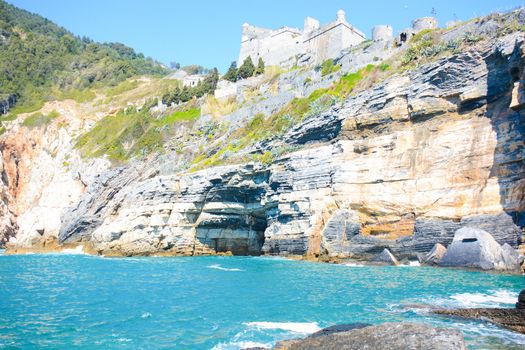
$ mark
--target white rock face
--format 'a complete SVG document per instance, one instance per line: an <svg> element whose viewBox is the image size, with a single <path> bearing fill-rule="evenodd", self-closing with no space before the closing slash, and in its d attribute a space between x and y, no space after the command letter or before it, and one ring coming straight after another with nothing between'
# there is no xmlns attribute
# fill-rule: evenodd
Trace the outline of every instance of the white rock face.
<svg viewBox="0 0 525 350"><path fill-rule="evenodd" d="M3 142L2 152L4 161L6 165L6 174L9 181L7 187L11 193L11 199L10 208L17 217L18 233L12 240L18 247L29 248L47 241L56 241L61 225L61 216L64 211L76 203L85 190L86 184L92 181L99 173L108 169L110 163L102 159L84 161L73 147L73 138L83 126L83 122L66 106L62 109L54 105L47 108L58 109L63 115L44 128L36 128L30 129L16 125Z"/></svg>
<svg viewBox="0 0 525 350"><path fill-rule="evenodd" d="M511 247L507 245L503 248L496 242L490 233L479 229L467 227L457 230L452 243L448 248L447 251L439 263L442 266L470 267L475 268L480 268L484 270L505 270L518 272L520 268L519 264L518 253Z"/></svg>

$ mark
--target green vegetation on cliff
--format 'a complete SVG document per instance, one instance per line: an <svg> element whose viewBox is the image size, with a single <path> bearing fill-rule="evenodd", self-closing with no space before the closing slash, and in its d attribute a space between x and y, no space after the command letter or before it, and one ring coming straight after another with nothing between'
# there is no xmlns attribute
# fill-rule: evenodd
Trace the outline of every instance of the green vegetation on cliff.
<svg viewBox="0 0 525 350"><path fill-rule="evenodd" d="M15 7L0 0L0 95L16 95L18 102L13 113L28 112L39 109L44 101L63 97L57 95L54 91L68 91L75 96L84 95L80 100L84 100L86 96L85 90L94 87L117 84L132 76L148 74L153 75L164 75L168 71L158 63L149 58L120 43L97 43L87 38L79 38L63 28L40 16Z"/></svg>
<svg viewBox="0 0 525 350"><path fill-rule="evenodd" d="M84 157L100 157L106 155L113 163L122 163L133 157L142 157L154 152L161 152L166 140L172 136L172 131L176 130L177 124L190 122L200 117L200 109L193 107L191 103L167 115L153 113L150 109L157 101L149 101L140 111L130 108L120 111L114 115L110 115L103 118L89 131L78 138L75 146L81 152Z"/></svg>

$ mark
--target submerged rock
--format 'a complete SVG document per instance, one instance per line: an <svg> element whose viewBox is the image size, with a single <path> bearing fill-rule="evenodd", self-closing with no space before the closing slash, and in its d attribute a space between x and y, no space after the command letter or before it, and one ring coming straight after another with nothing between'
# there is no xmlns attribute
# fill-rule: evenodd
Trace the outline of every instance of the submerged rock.
<svg viewBox="0 0 525 350"><path fill-rule="evenodd" d="M372 262L383 263L393 265L397 265L401 264L399 262L393 254L386 247L382 252L372 259Z"/></svg>
<svg viewBox="0 0 525 350"><path fill-rule="evenodd" d="M480 268L484 270L492 270L519 271L519 255L513 248L507 245L503 249L489 233L483 230L474 228L467 227L457 230L452 243L448 248L445 254L439 263L442 266Z"/></svg>
<svg viewBox="0 0 525 350"><path fill-rule="evenodd" d="M518 298L518 302L516 304L516 308L519 309L525 309L525 289L521 291Z"/></svg>
<svg viewBox="0 0 525 350"><path fill-rule="evenodd" d="M281 350L316 350L320 349L331 350L351 350L372 349L395 350L431 350L458 350L466 348L462 333L458 330L450 329L435 328L427 325L411 323L387 323L377 326L371 326L353 330L346 332L342 332L316 337L309 337L305 339L279 342L274 349Z"/></svg>

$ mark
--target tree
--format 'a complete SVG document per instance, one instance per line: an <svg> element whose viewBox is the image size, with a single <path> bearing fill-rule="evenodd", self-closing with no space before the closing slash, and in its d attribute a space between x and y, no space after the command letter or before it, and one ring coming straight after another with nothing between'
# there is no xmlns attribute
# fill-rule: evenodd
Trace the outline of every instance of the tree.
<svg viewBox="0 0 525 350"><path fill-rule="evenodd" d="M205 93L213 93L216 89L219 78L219 74L217 68L213 68L204 79L203 81L204 89Z"/></svg>
<svg viewBox="0 0 525 350"><path fill-rule="evenodd" d="M176 70L180 69L181 66L180 63L179 63L175 61L171 61L170 64L170 68L172 69L176 69Z"/></svg>
<svg viewBox="0 0 525 350"><path fill-rule="evenodd" d="M202 74L207 74L209 70L204 67L199 65L186 65L188 66L183 66L181 69L191 75Z"/></svg>
<svg viewBox="0 0 525 350"><path fill-rule="evenodd" d="M264 62L260 56L258 63L255 73L257 75L263 74L265 70L265 66Z"/></svg>
<svg viewBox="0 0 525 350"><path fill-rule="evenodd" d="M238 78L243 79L253 76L255 71L255 67L252 60L250 56L248 56L244 61L238 71Z"/></svg>
<svg viewBox="0 0 525 350"><path fill-rule="evenodd" d="M224 76L223 75L223 79L224 79L231 82L236 82L237 80L238 74L237 65L236 61L233 61L230 66L228 70Z"/></svg>

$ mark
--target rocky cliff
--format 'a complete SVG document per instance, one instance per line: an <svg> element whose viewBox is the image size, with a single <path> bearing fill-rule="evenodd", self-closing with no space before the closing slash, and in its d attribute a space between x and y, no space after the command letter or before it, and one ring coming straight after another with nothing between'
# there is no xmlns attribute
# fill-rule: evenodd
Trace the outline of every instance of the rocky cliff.
<svg viewBox="0 0 525 350"><path fill-rule="evenodd" d="M464 226L477 227L490 232L500 244L507 243L517 249L523 241L525 179L524 148L525 118L523 92L525 57L523 32L514 31L480 42L467 50L391 75L370 87L353 94L324 111L307 117L284 134L256 145L258 153L284 146L294 150L268 162L249 162L208 168L196 171L177 171L166 165L179 159L169 154L155 155L112 168L103 159L84 161L71 145L71 139L82 127L73 125L66 129L12 130L3 137L2 151L4 163L2 219L8 223L7 236L12 236L10 250L17 251L50 245L83 244L89 251L107 255L194 255L225 252L242 255L287 254L326 258L369 258L387 248L400 257L414 257L417 253L429 251L435 243L450 244L456 230ZM495 23L489 20L476 23L477 34L492 33ZM63 170L66 154L77 160ZM445 35L463 35L466 29L462 27ZM346 53L339 61L357 65ZM515 19L524 23L525 14L518 12Z"/></svg>

